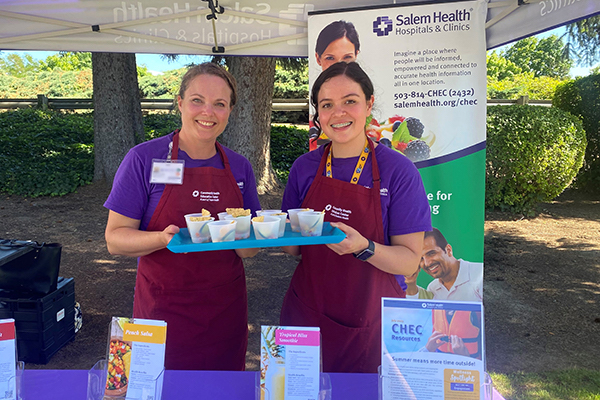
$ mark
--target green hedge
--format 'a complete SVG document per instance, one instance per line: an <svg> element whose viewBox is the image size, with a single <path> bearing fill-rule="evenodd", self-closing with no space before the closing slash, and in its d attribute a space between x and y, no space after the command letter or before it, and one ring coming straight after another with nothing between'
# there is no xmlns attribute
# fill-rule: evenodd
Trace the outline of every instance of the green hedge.
<svg viewBox="0 0 600 400"><path fill-rule="evenodd" d="M488 107L487 122L486 201L486 208L498 208L520 213L533 214L537 203L551 200L567 188L582 166L586 144L585 133L579 120L567 112L554 108L515 105Z"/></svg>
<svg viewBox="0 0 600 400"><path fill-rule="evenodd" d="M282 126L272 126L271 131L271 142L270 149L272 166L279 179L282 183L286 183L289 174L289 170L296 159L309 150L308 145L308 130L302 129L296 127Z"/></svg>
<svg viewBox="0 0 600 400"><path fill-rule="evenodd" d="M65 113L32 109L0 112L0 188L0 192L30 197L45 196L58 196L73 192L80 186L91 183L94 171L94 161L93 146L94 138L92 113ZM300 155L308 151L308 132L294 127L273 126L271 141L271 160L278 177L285 182L292 163ZM180 116L176 114L149 114L144 117L144 126L147 140L167 134L180 127Z"/></svg>
<svg viewBox="0 0 600 400"><path fill-rule="evenodd" d="M569 112L581 118L586 132L588 143L585 156L584 166L577 177L576 184L577 187L593 192L600 193L600 74L596 74L566 82L558 86L553 99L553 106Z"/></svg>
<svg viewBox="0 0 600 400"><path fill-rule="evenodd" d="M44 195L59 196L75 191L77 187L91 182L94 172L93 135L93 119L90 113L68 114L30 109L13 111L0 113L0 185L0 191L25 196L37 196Z"/></svg>
<svg viewBox="0 0 600 400"><path fill-rule="evenodd" d="M563 191L570 183L582 164L585 150L585 134L578 119L558 109L528 106L498 106L488 108L488 120L486 203L487 208L498 208L523 213L530 213L538 202L551 200ZM27 109L0 113L0 166L0 192L33 197L43 195L62 195L75 191L77 187L91 182L93 175L93 113L65 113ZM287 126L273 126L271 133L271 159L274 170L281 181L286 182L292 163L301 155L308 151L308 130ZM164 135L179 127L180 121L178 114L151 114L144 117L144 121L147 139Z"/></svg>
<svg viewBox="0 0 600 400"><path fill-rule="evenodd" d="M143 117L143 120L146 140L149 140L166 135L181 127L181 118L179 113L172 114L148 114Z"/></svg>

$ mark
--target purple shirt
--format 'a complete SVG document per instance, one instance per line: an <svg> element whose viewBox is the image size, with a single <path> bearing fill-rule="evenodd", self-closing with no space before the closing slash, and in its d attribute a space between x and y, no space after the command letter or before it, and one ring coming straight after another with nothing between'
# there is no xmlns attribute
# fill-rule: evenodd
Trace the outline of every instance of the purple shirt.
<svg viewBox="0 0 600 400"><path fill-rule="evenodd" d="M380 195L381 202L383 226L386 246L390 244L389 236L406 234L431 230L431 218L429 205L426 194L419 172L411 161L401 154L382 145L375 147L375 152L380 173L381 183ZM303 155L296 160L291 168L282 203L282 210L300 208L316 175L325 146L321 147ZM347 182L351 180L358 157L350 158L332 158L332 174L334 179L339 179ZM372 187L372 168L370 153L358 183L368 188Z"/></svg>
<svg viewBox="0 0 600 400"><path fill-rule="evenodd" d="M115 176L112 189L104 207L127 217L141 221L140 226L141 231L146 229L162 195L165 184L151 184L150 179L153 159L167 160L169 144L172 140L173 132L171 134L139 144L130 150L122 162ZM242 194L245 208L249 208L255 214L260 208L255 179L251 165L247 159L227 148L222 146L230 164L233 175ZM178 158L185 161L185 167L212 167L224 169L219 153L207 160L198 160L190 158L183 150L179 149Z"/></svg>

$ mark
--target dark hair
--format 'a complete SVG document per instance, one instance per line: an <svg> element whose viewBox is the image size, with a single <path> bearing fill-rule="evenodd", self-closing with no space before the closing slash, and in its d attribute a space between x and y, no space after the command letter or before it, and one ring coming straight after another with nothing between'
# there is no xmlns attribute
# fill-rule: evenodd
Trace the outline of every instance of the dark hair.
<svg viewBox="0 0 600 400"><path fill-rule="evenodd" d="M319 34L316 43L315 51L320 57L326 49L332 42L341 38L345 37L355 46L355 55L360 51L360 44L358 34L353 24L342 20L338 21L335 21L326 26Z"/></svg>
<svg viewBox="0 0 600 400"><path fill-rule="evenodd" d="M374 89L372 81L359 65L355 62L346 63L342 61L334 64L321 73L315 81L311 90L311 103L315 110L315 113L313 117L313 124L321 131L321 127L318 121L318 95L322 85L331 78L339 76L345 76L352 80L360 85L367 101L369 101L374 93Z"/></svg>
<svg viewBox="0 0 600 400"><path fill-rule="evenodd" d="M437 246L441 248L444 252L446 251L446 247L448 243L446 239L443 235L437 228L433 227L431 232L429 231L425 232L424 237L425 238L429 237L433 237L435 241Z"/></svg>
<svg viewBox="0 0 600 400"><path fill-rule="evenodd" d="M179 91L179 95L183 100L185 91L187 90L191 81L198 76L206 74L216 76L222 78L227 83L231 90L230 107L234 106L237 100L237 85L234 77L224 68L217 64L208 62L202 64L196 65L188 69L182 79Z"/></svg>

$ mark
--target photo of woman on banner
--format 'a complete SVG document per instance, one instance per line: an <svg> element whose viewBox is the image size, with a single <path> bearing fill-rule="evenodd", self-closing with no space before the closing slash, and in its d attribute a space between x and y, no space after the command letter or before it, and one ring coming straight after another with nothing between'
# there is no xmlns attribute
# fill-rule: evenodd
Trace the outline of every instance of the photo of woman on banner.
<svg viewBox="0 0 600 400"><path fill-rule="evenodd" d="M315 58L322 71L326 70L330 66L338 62L355 62L360 50L360 44L359 37L354 25L350 22L339 20L331 23L321 30L318 36L315 47ZM315 133L315 137L311 137L311 150L321 145L330 142L325 133L321 132L319 135ZM311 121L312 132L315 132Z"/></svg>
<svg viewBox="0 0 600 400"><path fill-rule="evenodd" d="M480 326L481 313L471 311L453 310L432 310L433 333L429 338L425 347L419 350L423 352L433 352L450 353L480 359L482 358L481 324Z"/></svg>
<svg viewBox="0 0 600 400"><path fill-rule="evenodd" d="M219 144L216 140L227 125L229 116L236 101L236 83L232 75L218 64L207 63L191 67L183 77L178 98L182 127L171 134L142 143L131 149L122 162L116 174L111 192L104 206L110 210L105 235L109 253L138 257L138 263L133 312L133 317L167 321L165 369L177 370L244 370L248 335L248 317L246 283L242 258L254 256L259 249L242 249L173 254L165 247L181 227L186 226L184 215L207 209L213 217L227 208L246 208L255 213L260 207L253 170L246 158Z"/></svg>
<svg viewBox="0 0 600 400"><path fill-rule="evenodd" d="M430 231L425 232L422 253L418 271L410 276L405 276L407 298L416 299L426 299L481 302L483 298L483 264L455 258L453 249L444 236L436 227ZM417 277L421 270L434 279L429 284L426 289L416 285Z"/></svg>
<svg viewBox="0 0 600 400"><path fill-rule="evenodd" d="M329 372L360 372L375 373L381 361L381 297L404 298L405 294L394 274L410 275L415 272L421 257L424 231L432 230L429 206L420 175L411 160L384 146L380 146L367 138L364 124L374 105L373 83L357 63L338 62L322 72L312 86L311 103L316 111L313 121L331 139L331 143L298 158L292 166L283 198L282 209L309 208L326 213L324 219L345 233L347 237L338 244L286 247L285 252L302 256L294 274L283 303L280 322L287 326L319 326L322 334L323 370Z"/></svg>

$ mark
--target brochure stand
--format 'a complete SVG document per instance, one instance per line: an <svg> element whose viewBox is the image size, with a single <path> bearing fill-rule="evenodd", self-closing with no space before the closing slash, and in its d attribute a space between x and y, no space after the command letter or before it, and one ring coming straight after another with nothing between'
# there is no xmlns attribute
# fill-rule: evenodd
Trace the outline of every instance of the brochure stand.
<svg viewBox="0 0 600 400"><path fill-rule="evenodd" d="M11 392L15 394L14 398L18 400L22 400L22 380L25 363L22 361L17 361L16 366L15 372L15 376L10 378L8 384L8 393L5 394L5 398L12 398Z"/></svg>
<svg viewBox="0 0 600 400"><path fill-rule="evenodd" d="M329 374L325 373L320 373L320 379L318 400L332 400L332 389L331 382ZM283 399L272 399L267 389L261 386L260 381L260 371L255 374L255 400L285 400Z"/></svg>
<svg viewBox="0 0 600 400"><path fill-rule="evenodd" d="M88 372L87 400L124 399L125 397L125 393L122 397L106 396L105 392L107 377L107 371L108 365L106 359L101 359ZM147 393L141 392L140 397L136 397L135 400L145 400L149 399L156 400L161 400L164 375L164 368L156 379L156 393Z"/></svg>
<svg viewBox="0 0 600 400"><path fill-rule="evenodd" d="M480 390L484 395L484 400L493 400L493 383L490 375L486 372L484 376L484 382L481 386ZM381 370L381 365L378 368L378 400L383 400L383 390L384 380L388 379L390 380L397 379L397 377L389 376L383 376Z"/></svg>

